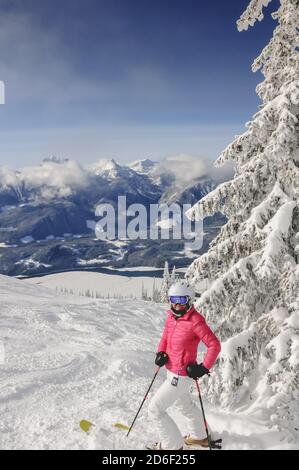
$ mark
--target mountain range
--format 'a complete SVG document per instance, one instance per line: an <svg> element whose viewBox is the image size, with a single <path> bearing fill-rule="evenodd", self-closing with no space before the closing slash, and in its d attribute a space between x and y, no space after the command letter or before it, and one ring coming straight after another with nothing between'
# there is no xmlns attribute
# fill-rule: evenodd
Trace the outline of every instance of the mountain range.
<svg viewBox="0 0 299 470"><path fill-rule="evenodd" d="M142 159L127 165L122 165L113 160L102 160L85 168L73 160L61 159L54 156L44 160L40 165L13 170L0 166L0 274L27 276L71 269L94 269L103 267L148 266L163 267L166 260L178 266L186 266L199 252L194 252L191 257L184 254L184 242L180 240L100 240L96 239L94 230L97 219L95 209L100 203L110 203L117 209L118 196L126 196L127 204L138 203L143 204L148 211L151 204L166 203L193 204L215 188L219 182L206 175L181 179L169 168L149 159ZM205 220L204 230L205 232L204 243L200 253L206 251L211 240L215 237L225 219L220 213Z"/></svg>

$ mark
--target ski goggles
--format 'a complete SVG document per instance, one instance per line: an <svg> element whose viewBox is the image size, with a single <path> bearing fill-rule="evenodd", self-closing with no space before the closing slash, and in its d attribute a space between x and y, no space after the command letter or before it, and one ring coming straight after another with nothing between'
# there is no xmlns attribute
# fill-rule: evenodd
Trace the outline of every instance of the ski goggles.
<svg viewBox="0 0 299 470"><path fill-rule="evenodd" d="M189 296L170 296L169 299L170 303L173 304L177 304L186 305L189 301Z"/></svg>

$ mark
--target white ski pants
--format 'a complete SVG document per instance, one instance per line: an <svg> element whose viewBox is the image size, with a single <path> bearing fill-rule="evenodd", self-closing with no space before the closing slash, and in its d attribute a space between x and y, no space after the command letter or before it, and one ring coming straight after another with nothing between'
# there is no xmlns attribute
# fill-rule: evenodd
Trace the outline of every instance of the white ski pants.
<svg viewBox="0 0 299 470"><path fill-rule="evenodd" d="M167 377L165 381L156 393L150 402L148 412L151 419L155 421L159 435L160 441L162 445L162 449L173 450L180 449L183 445L183 437L177 425L167 412L168 408L175 403L177 410L187 419L188 431L193 438L200 439L204 439L206 435L203 419L201 411L191 398L190 391L190 387L194 381L187 376L179 376L177 386L172 385L173 378L178 376L167 370Z"/></svg>

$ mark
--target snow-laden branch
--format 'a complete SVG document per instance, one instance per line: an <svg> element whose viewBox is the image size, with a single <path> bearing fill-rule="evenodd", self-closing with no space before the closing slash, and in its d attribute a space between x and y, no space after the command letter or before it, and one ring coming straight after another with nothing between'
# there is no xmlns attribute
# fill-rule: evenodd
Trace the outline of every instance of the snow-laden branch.
<svg viewBox="0 0 299 470"><path fill-rule="evenodd" d="M263 8L268 6L268 4L272 1L270 0L251 0L247 8L240 18L237 22L237 27L239 31L246 30L247 30L249 26L253 26L257 20L261 22L264 17L263 12Z"/></svg>

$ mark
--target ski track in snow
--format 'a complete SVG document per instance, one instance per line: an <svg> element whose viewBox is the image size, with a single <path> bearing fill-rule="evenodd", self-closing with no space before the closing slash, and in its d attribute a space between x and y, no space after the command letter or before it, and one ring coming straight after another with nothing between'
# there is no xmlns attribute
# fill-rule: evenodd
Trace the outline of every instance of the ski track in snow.
<svg viewBox="0 0 299 470"><path fill-rule="evenodd" d="M154 423L149 422L147 415L148 399L128 439L125 431L116 428L112 425L117 422L130 425L155 372L154 360L155 352L165 321L165 306L142 301L94 300L80 297L59 295L44 287L29 285L21 281L0 276L0 340L4 343L5 361L0 367L0 449L144 449L146 444L156 440ZM280 432L267 429L264 424L243 413L227 413L206 405L206 413L215 438L223 437L223 449L244 449L295 448L294 444L284 442ZM81 419L89 420L96 425L87 436L78 426ZM149 399L165 378L163 369L157 377ZM184 434L184 419L177 416L174 408L171 413L180 424ZM199 400L195 392L194 399Z"/></svg>

